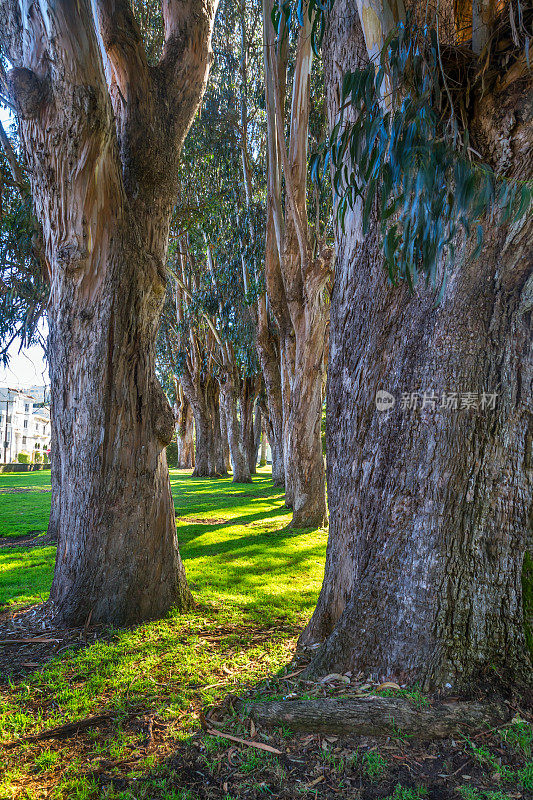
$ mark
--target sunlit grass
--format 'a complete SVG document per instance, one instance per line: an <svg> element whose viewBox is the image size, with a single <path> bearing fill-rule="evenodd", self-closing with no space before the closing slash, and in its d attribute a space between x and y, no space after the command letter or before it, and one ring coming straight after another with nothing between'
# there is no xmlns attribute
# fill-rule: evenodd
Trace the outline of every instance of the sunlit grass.
<svg viewBox="0 0 533 800"><path fill-rule="evenodd" d="M167 749L196 726L197 709L272 673L288 661L298 633L314 607L323 572L326 534L325 530L293 531L287 527L290 520L281 491L271 485L269 473L264 468L251 485L235 485L229 480L201 480L176 470L170 473L175 504L180 548L197 607L185 616L174 612L165 619L127 630L108 631L99 642L74 652L62 652L59 658L0 691L0 740L9 740L104 711L113 713L111 728L55 743L26 744L8 754L0 781L0 797L40 797L43 784L55 786L52 797L61 798L99 796L88 766L100 757L115 762L138 750L143 735L127 727L133 716L153 712L170 727L165 737ZM47 596L52 576L54 548L17 548L0 550L0 601L6 603L38 602ZM35 506L36 528L45 529L49 510L42 500L45 495L31 492ZM42 487L43 475L1 476L3 484L15 477L16 485ZM16 507L20 496L10 493L9 497ZM143 759L134 768L143 769Z"/></svg>

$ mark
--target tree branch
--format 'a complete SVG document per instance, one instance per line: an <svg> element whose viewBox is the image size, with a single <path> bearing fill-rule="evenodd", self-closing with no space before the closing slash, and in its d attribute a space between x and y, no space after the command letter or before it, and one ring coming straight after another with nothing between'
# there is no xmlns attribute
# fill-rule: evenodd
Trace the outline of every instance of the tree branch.
<svg viewBox="0 0 533 800"><path fill-rule="evenodd" d="M219 0L162 0L162 7L165 39L162 58L158 67L165 77L167 82L166 88L169 96L174 102L179 101L179 114L181 119L188 120L184 136L187 131L197 107L198 99L203 97L210 65L212 60L211 39L214 18Z"/></svg>
<svg viewBox="0 0 533 800"><path fill-rule="evenodd" d="M145 50L140 30L131 8L130 0L94 0L102 46L112 73L111 80L107 79L110 86L115 83L125 103L131 107L144 99L151 82Z"/></svg>

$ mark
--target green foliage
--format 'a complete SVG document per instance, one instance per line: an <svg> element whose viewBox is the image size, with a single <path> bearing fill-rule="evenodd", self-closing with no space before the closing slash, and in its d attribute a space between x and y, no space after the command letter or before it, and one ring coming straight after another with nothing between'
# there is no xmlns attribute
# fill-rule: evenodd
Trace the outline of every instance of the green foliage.
<svg viewBox="0 0 533 800"><path fill-rule="evenodd" d="M11 343L18 337L22 346L26 346L39 340L37 324L45 308L47 295L47 288L34 252L34 239L36 235L36 224L33 217L29 184L21 189L14 182L2 147L0 145L0 359L5 364L8 360L7 351ZM18 140L14 133L8 132L14 149L18 151Z"/></svg>
<svg viewBox="0 0 533 800"><path fill-rule="evenodd" d="M177 468L178 464L178 444L174 441L169 444L166 449L167 465L168 463L169 468Z"/></svg>
<svg viewBox="0 0 533 800"><path fill-rule="evenodd" d="M343 79L341 114L328 142L313 158L312 174L317 181L321 171L332 165L334 190L339 200L337 208L339 222L343 228L347 211L361 202L363 230L368 231L371 218L376 209L381 226L385 264L392 285L405 280L412 292L421 274L425 276L426 284L444 287L445 273L438 268L456 259L455 245L461 232L468 237L476 229L477 245L471 257L479 255L483 240L483 218L500 207L503 222L524 216L532 203L533 193L530 183L508 180L496 173L486 164L473 159L467 131L461 132L443 84L440 47L434 28L420 30L412 21L400 25L384 45L378 67L373 64L345 74Z"/></svg>
<svg viewBox="0 0 533 800"><path fill-rule="evenodd" d="M20 451L17 457L18 462L23 464L27 464L30 463L30 455L28 452L24 451Z"/></svg>
<svg viewBox="0 0 533 800"><path fill-rule="evenodd" d="M43 461L43 455L41 451L37 450L36 449L33 453L33 459L32 459L34 463L42 463Z"/></svg>
<svg viewBox="0 0 533 800"><path fill-rule="evenodd" d="M297 0L283 0L279 0L274 6L272 12L272 22L279 38L283 37L291 25L293 18L297 19L299 25L303 27L305 13L311 23L311 43L314 54L318 56L321 50L327 16L334 4L334 0Z"/></svg>

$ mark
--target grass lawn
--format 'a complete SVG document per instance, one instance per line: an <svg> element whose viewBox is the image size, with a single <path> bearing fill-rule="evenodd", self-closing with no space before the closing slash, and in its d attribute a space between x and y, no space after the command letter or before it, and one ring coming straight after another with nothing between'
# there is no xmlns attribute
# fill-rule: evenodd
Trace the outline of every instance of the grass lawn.
<svg viewBox="0 0 533 800"><path fill-rule="evenodd" d="M336 685L301 681L293 667L285 674L300 630L314 607L322 576L326 541L325 530L290 531L282 493L272 486L267 470L262 470L251 485L234 485L228 480L191 479L186 472L171 471L181 553L198 606L190 614L171 613L166 619L128 629L102 631L92 644L79 640L67 650L59 640L57 656L36 670L31 663L20 678L0 682L0 800L266 800L270 798L334 800L533 800L533 725L517 716L505 727L434 743L418 743L400 731L386 740L295 734L286 728L257 730L240 710L236 714L231 697L248 693L256 699L338 696L349 691L361 694L396 693L397 689L372 686L361 676L339 676ZM54 548L23 546L0 549L0 599L5 606L35 602L47 596L52 576ZM48 486L49 474L0 475L0 497L3 503L2 533L8 536L46 529L50 495L39 491ZM107 714L93 727L40 741L18 740L67 723ZM214 724L222 726L215 735L201 731L202 713L217 706ZM277 748L275 754L221 737L220 732ZM418 690L400 690L417 708L429 701ZM5 489L25 488L29 491L1 493ZM15 743L13 747L2 749L1 742Z"/></svg>
<svg viewBox="0 0 533 800"><path fill-rule="evenodd" d="M230 690L255 682L280 668L290 658L298 632L312 611L322 579L326 539L325 530L293 531L287 527L290 520L280 490L272 486L268 470L262 469L251 485L234 485L229 479L213 480L191 479L187 472L171 471L172 490L175 502L180 549L198 606L191 614L171 614L167 619L128 630L113 631L92 646L65 653L45 666L0 689L0 740L6 741L103 711L112 711L116 722L113 731L103 736L99 730L62 741L24 744L8 752L1 765L0 798L42 798L135 797L111 788L102 796L93 774L99 761L120 762L136 752L145 735L127 726L131 715L155 713L165 727L164 745L154 754L135 760L135 770L152 767L197 725L197 710L205 704L219 700ZM30 530L45 530L50 506L49 473L0 474L1 535L25 534ZM54 555L53 547L17 547L0 549L0 604L28 604L46 598L52 578ZM28 492L4 492L14 488L25 488Z"/></svg>

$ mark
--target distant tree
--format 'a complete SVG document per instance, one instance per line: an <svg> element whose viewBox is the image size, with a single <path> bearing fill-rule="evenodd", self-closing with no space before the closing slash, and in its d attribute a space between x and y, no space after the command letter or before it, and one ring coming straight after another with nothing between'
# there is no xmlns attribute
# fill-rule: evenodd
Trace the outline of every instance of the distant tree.
<svg viewBox="0 0 533 800"><path fill-rule="evenodd" d="M265 278L270 306L276 319L279 332L283 416L286 504L293 509L293 526L300 527L323 525L327 519L324 468L321 441L322 397L328 305L326 286L330 280L332 250L327 245L319 223L313 227L308 218L308 149L312 64L312 15L304 14L301 28L295 27L287 13L288 3L280 7L269 0L264 0L264 46L268 155L268 189L265 270ZM276 9L279 22L275 30L272 15ZM289 58L294 40L294 62ZM290 107L287 100L291 76Z"/></svg>
<svg viewBox="0 0 533 800"><path fill-rule="evenodd" d="M20 137L30 179L35 213L41 225L50 281L48 309L53 451L52 485L57 511L51 518L60 542L51 594L52 609L67 624L83 624L88 620L119 624L161 615L173 605L187 607L190 597L176 543L175 520L164 450L174 431L174 417L154 373L155 340L165 289L165 268L169 223L177 194L179 153L205 88L210 62L210 45L215 3L192 0L166 0L148 7L156 10L162 50L148 54L129 0L61 1L24 5L7 0L0 7L0 44L11 65L5 83L19 120Z"/></svg>

